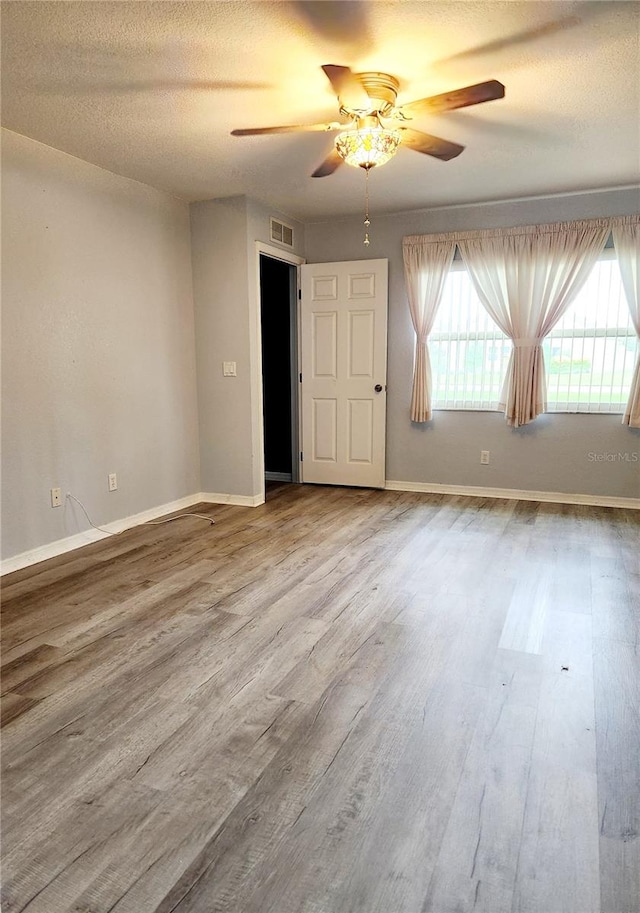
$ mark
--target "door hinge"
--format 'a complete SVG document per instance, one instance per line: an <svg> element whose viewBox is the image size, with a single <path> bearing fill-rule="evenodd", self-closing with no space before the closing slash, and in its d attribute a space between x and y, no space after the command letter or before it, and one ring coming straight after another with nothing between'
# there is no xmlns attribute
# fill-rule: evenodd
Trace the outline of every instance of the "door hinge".
<svg viewBox="0 0 640 913"><path fill-rule="evenodd" d="M299 287L298 292L298 299L301 299L302 297L301 289Z"/></svg>
<svg viewBox="0 0 640 913"><path fill-rule="evenodd" d="M302 373L300 373L299 376L299 382L302 383Z"/></svg>
<svg viewBox="0 0 640 913"><path fill-rule="evenodd" d="M301 450L300 455L300 462L304 461L303 460L303 453Z"/></svg>

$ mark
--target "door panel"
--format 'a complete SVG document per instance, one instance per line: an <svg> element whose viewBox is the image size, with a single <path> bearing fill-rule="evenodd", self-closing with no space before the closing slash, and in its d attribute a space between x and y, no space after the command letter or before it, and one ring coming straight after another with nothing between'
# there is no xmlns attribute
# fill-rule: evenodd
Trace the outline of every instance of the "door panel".
<svg viewBox="0 0 640 913"><path fill-rule="evenodd" d="M349 378L366 378L373 379L374 369L375 316L373 311L350 311L349 316L349 355L347 371Z"/></svg>
<svg viewBox="0 0 640 913"><path fill-rule="evenodd" d="M364 400L348 399L348 423L349 439L348 458L349 462L369 464L373 463L373 440L372 436L373 426L373 409L371 400Z"/></svg>
<svg viewBox="0 0 640 913"><path fill-rule="evenodd" d="M385 478L387 291L387 259L304 265L302 269L301 334L302 400L302 478L304 482L372 487L383 487Z"/></svg>
<svg viewBox="0 0 640 913"><path fill-rule="evenodd" d="M337 459L337 403L335 399L314 398L312 402L313 416L313 441L311 449L313 460L318 461L335 463Z"/></svg>
<svg viewBox="0 0 640 913"><path fill-rule="evenodd" d="M312 349L313 355L312 374L313 378L327 378L335 380L337 376L337 313L333 312L317 312L312 315L313 324L312 333Z"/></svg>

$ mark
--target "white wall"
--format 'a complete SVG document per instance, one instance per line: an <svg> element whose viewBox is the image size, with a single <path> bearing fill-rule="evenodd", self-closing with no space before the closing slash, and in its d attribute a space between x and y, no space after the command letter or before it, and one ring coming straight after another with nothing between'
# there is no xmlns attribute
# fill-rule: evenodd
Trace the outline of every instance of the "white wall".
<svg viewBox="0 0 640 913"><path fill-rule="evenodd" d="M512 226L602 216L631 214L640 210L640 192L614 191L478 206L464 206L379 216L372 210L369 248L362 246L362 218L308 224L304 230L308 262L388 257L389 261L388 411L387 416L387 480L506 488L632 498L640 497L640 463L617 458L617 453L640 454L640 432L621 425L621 415L547 415L520 429L509 428L500 414L447 411L436 411L433 421L422 425L410 423L409 416L413 363L414 339L405 292L401 244L404 235ZM479 450L491 451L490 466L479 465ZM616 453L616 460L594 460L591 453Z"/></svg>
<svg viewBox="0 0 640 913"><path fill-rule="evenodd" d="M254 200L237 196L223 199L193 203L191 209L192 257L197 347L198 383L202 490L207 493L228 494L254 499L259 497L263 485L260 425L261 392L251 380L260 358L256 326L259 316L256 241L269 242L269 216L276 216L294 227L295 252L302 255L304 243L304 230L302 225ZM222 361L236 361L237 377L224 377L222 371Z"/></svg>
<svg viewBox="0 0 640 913"><path fill-rule="evenodd" d="M77 510L49 507L49 488L58 486L80 498L99 525L199 492L199 469L194 330L188 204L8 131L3 131L3 242L2 483L3 557L8 557L79 532L89 526ZM117 472L119 491L107 492L107 474Z"/></svg>

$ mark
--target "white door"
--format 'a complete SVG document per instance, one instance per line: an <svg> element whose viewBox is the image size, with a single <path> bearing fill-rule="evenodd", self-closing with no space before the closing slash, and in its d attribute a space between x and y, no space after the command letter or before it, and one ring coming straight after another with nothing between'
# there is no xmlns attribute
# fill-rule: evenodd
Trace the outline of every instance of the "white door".
<svg viewBox="0 0 640 913"><path fill-rule="evenodd" d="M384 259L302 265L301 344L302 482L383 488L385 479L386 364L388 276L388 261Z"/></svg>

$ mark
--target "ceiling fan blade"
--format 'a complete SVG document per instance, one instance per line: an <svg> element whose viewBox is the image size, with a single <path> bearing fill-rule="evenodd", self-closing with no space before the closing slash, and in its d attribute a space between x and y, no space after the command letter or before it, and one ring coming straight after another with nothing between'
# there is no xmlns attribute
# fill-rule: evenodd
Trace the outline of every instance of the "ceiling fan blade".
<svg viewBox="0 0 640 913"><path fill-rule="evenodd" d="M323 65L322 67L342 105L349 109L360 110L369 110L372 104L368 95L349 67L336 65Z"/></svg>
<svg viewBox="0 0 640 913"><path fill-rule="evenodd" d="M294 7L305 22L319 37L344 45L352 45L360 49L361 54L371 46L371 35L368 5L360 0L294 0Z"/></svg>
<svg viewBox="0 0 640 913"><path fill-rule="evenodd" d="M600 13L607 15L607 4L589 1L580 4L580 15L565 16L559 19L547 22L541 25L506 36L451 55L438 61L433 65L440 65L463 60L472 59L486 55L493 54L519 46L528 44L582 24L583 20L591 18Z"/></svg>
<svg viewBox="0 0 640 913"><path fill-rule="evenodd" d="M335 148L334 148L317 169L310 175L315 178L327 176L333 173L336 169L342 165L344 161Z"/></svg>
<svg viewBox="0 0 640 913"><path fill-rule="evenodd" d="M421 153L427 154L442 160L447 161L457 156L463 151L465 147L438 137L420 132L406 127L399 127L402 134L401 145Z"/></svg>
<svg viewBox="0 0 640 913"><path fill-rule="evenodd" d="M504 97L505 93L505 86L496 80L491 80L442 94L421 99L402 105L400 109L404 115L411 116L421 113L428 113L435 114L463 107L470 106Z"/></svg>
<svg viewBox="0 0 640 913"><path fill-rule="evenodd" d="M344 128L343 124L334 122L333 123L302 125L289 125L255 128L235 129L231 131L231 135L238 136L266 135L296 132L328 132Z"/></svg>
<svg viewBox="0 0 640 913"><path fill-rule="evenodd" d="M65 79L56 81L49 77L33 83L40 93L53 95L60 94L87 95L94 94L119 94L123 95L146 92L159 92L204 91L264 89L272 88L271 84L254 82L230 81L181 80L173 79L161 80L121 81Z"/></svg>

